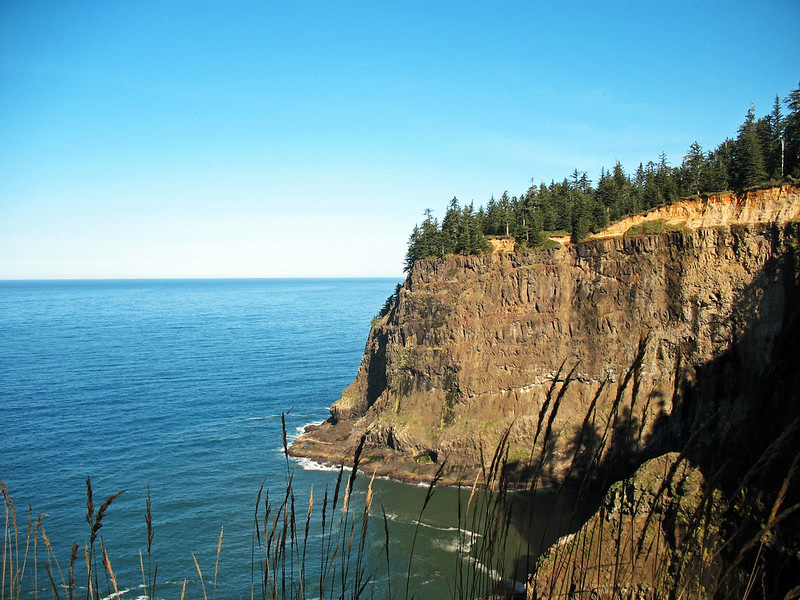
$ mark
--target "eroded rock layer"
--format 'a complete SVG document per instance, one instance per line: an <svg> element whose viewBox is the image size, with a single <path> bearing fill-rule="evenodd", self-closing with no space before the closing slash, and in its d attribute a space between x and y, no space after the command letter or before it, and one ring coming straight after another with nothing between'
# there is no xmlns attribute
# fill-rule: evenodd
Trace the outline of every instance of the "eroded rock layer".
<svg viewBox="0 0 800 600"><path fill-rule="evenodd" d="M362 459L379 472L409 479L426 479L445 459L448 479L471 479L477 469L487 466L500 439L508 433L507 467L524 479L536 462L536 477L545 483L576 475L595 458L610 463L624 450L625 462L618 467L628 472L644 459L682 446L697 420L719 412L736 417L736 404L749 396L748 388L770 364L775 339L788 315L787 286L796 276L793 258L798 242L798 225L788 221L786 205L800 206L800 191L795 187L736 198L738 214L774 214L778 221L684 230L636 237L614 237L526 253L449 256L444 259L419 261L413 268L390 311L371 330L358 375L332 407L329 421L308 431L294 442L290 452L324 461L347 460L361 436L367 436Z"/></svg>

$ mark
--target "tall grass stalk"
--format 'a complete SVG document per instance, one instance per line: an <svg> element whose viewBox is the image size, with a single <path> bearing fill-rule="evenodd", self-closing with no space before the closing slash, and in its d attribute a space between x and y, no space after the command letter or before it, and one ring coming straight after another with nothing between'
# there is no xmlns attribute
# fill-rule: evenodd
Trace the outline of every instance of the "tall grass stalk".
<svg viewBox="0 0 800 600"><path fill-rule="evenodd" d="M152 546L154 539L154 528L152 522L152 505L149 485L147 485L146 502L145 521L147 529L147 580L145 584L145 598L151 600L155 598L155 589L158 570L158 563L155 564L155 572L153 572L152 563ZM142 571L144 576L144 570L142 564ZM141 563L141 551L140 553L140 565Z"/></svg>
<svg viewBox="0 0 800 600"><path fill-rule="evenodd" d="M224 526L221 526L220 533L218 541L216 550L215 563L214 573L213 592L213 599L216 600L217 580L219 564L219 559L221 551L223 536Z"/></svg>
<svg viewBox="0 0 800 600"><path fill-rule="evenodd" d="M196 568L203 593L204 600L207 600L207 595L203 576L202 571L199 565L196 557L194 553L192 553L193 562Z"/></svg>
<svg viewBox="0 0 800 600"><path fill-rule="evenodd" d="M19 551L19 534L17 520L16 509L4 482L0 479L0 491L3 497L4 507L4 531L2 585L0 589L0 600L15 600L20 597L21 583L24 576L25 565L28 557L24 556L21 565Z"/></svg>
<svg viewBox="0 0 800 600"><path fill-rule="evenodd" d="M101 546L102 556L104 568L113 585L114 591L114 597L118 599L120 598L119 590L116 578L111 565L105 546L101 539Z"/></svg>

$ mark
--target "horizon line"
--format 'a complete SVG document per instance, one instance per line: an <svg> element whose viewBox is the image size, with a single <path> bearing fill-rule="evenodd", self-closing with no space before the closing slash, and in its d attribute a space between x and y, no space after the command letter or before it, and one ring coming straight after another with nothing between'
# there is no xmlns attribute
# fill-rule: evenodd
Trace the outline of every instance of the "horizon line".
<svg viewBox="0 0 800 600"><path fill-rule="evenodd" d="M405 279L405 275L345 276L330 275L332 276L254 276L250 277L200 276L150 277L67 277L59 278L55 277L5 278L0 278L0 283L29 282L51 282L128 281L247 281L270 280L308 280L379 279Z"/></svg>

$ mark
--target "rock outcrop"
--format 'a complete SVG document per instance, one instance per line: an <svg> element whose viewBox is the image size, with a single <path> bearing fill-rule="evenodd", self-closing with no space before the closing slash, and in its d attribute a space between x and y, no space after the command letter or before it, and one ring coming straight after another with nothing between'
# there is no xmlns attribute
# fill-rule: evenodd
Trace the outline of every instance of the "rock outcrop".
<svg viewBox="0 0 800 600"><path fill-rule="evenodd" d="M689 531L701 528L696 516L703 505L704 481L702 473L677 453L668 453L645 463L629 480L613 484L606 494L598 511L575 532L563 537L540 556L527 586L529 600L540 598L566 598L587 595L603 598L623 597L644 598L668 596L667 589L683 589L686 597L695 598L701 595L701 577L691 569L676 574L677 569L662 568L671 561L679 562L677 548L691 538ZM709 558L719 547L719 538L716 534L707 547ZM691 552L702 552L703 548L693 545L680 551L681 559ZM704 566L708 570L719 571L720 566L710 557ZM722 505L714 507L716 514L722 511Z"/></svg>
<svg viewBox="0 0 800 600"><path fill-rule="evenodd" d="M695 229L759 223L784 223L800 218L800 197L795 186L786 185L773 188L748 192L740 194L726 193L686 200L654 209L644 214L624 218L591 237L597 239L621 236L635 227L661 220L666 227Z"/></svg>
<svg viewBox="0 0 800 600"><path fill-rule="evenodd" d="M683 229L662 234L627 237L616 236L529 253L489 254L419 261L409 274L392 309L372 328L357 377L331 409L332 419L301 436L292 446L292 453L334 463L349 456L362 435L366 435L364 455L377 472L410 479L428 478L446 458L445 477L471 480L475 471L487 465L499 440L508 432L508 466L524 478L534 456L540 483L552 483L581 472L580 451L600 443L602 459L611 462L623 448L627 463L619 466L622 473L647 458L680 446L703 411L733 410L734 402L716 406L727 391L737 398L747 397L756 375L768 367L774 341L787 315L786 280L797 275L784 269L784 258L798 243L799 188L785 187L737 196L716 197L692 202L693 208L659 208L695 215ZM709 371L705 368L734 345L738 348L735 363ZM729 223L724 226L692 229L695 224ZM684 398L687 385L694 389L692 404Z"/></svg>
<svg viewBox="0 0 800 600"><path fill-rule="evenodd" d="M408 480L425 480L444 472L443 482L478 481L501 491L482 514L497 525L482 536L493 548L506 545L495 537L513 521L527 544L515 560L513 576L528 599L712 597L800 598L800 305L800 187L786 187L689 201L628 220L587 242L527 253L500 252L417 262L388 313L373 325L357 377L331 409L332 418L296 439L289 452L327 462L347 460L362 439L364 469ZM573 511L563 535L551 548L530 527L544 508L534 507L538 489L570 490ZM631 235L649 221L661 222L663 233ZM479 555L500 562L483 567L504 573L502 552ZM507 597L505 585L483 591L483 597Z"/></svg>

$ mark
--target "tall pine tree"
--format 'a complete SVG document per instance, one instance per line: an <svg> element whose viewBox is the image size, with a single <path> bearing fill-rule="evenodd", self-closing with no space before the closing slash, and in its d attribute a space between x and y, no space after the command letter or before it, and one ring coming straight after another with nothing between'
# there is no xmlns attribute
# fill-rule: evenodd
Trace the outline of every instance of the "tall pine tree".
<svg viewBox="0 0 800 600"><path fill-rule="evenodd" d="M739 134L733 148L731 160L731 172L734 187L739 190L761 183L766 180L767 176L764 165L763 153L757 130L753 106L751 105L744 122L739 129Z"/></svg>
<svg viewBox="0 0 800 600"><path fill-rule="evenodd" d="M696 141L691 144L688 152L683 161L682 168L683 191L692 194L699 194L701 190L701 178L703 169L707 161L700 145Z"/></svg>
<svg viewBox="0 0 800 600"><path fill-rule="evenodd" d="M765 166L768 176L774 179L782 179L784 175L784 165L785 143L784 133L785 121L781 109L780 97L776 95L772 112L766 117L769 133L769 149L765 159L766 163Z"/></svg>
<svg viewBox="0 0 800 600"><path fill-rule="evenodd" d="M785 125L784 129L785 141L784 166L784 174L789 175L795 178L800 178L800 87L791 91L784 101L788 113L785 118Z"/></svg>

